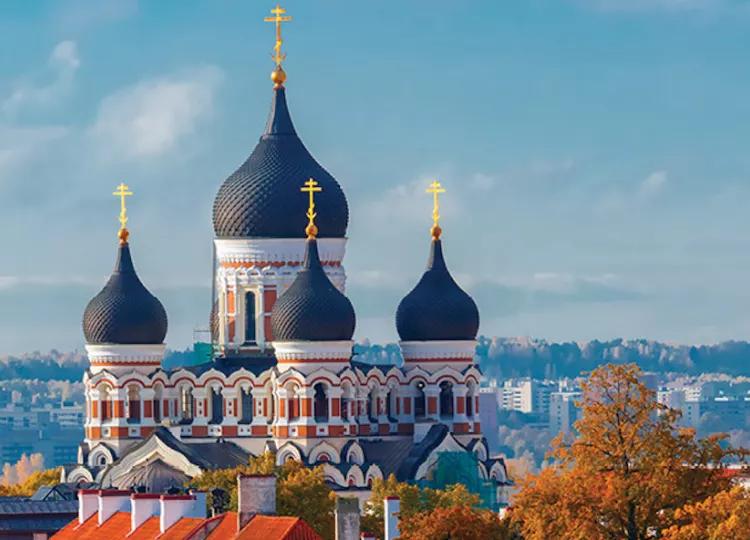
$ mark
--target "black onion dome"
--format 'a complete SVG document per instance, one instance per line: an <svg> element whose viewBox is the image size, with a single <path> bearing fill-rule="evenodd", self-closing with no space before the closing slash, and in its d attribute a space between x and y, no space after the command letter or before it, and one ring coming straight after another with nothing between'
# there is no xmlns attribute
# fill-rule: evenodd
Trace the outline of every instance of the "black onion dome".
<svg viewBox="0 0 750 540"><path fill-rule="evenodd" d="M271 320L273 339L277 341L351 341L355 327L355 313L350 300L332 284L321 265L316 240L311 239L306 242L305 262L291 286L281 295L273 307Z"/></svg>
<svg viewBox="0 0 750 540"><path fill-rule="evenodd" d="M443 256L441 240L432 240L429 262L425 272L417 285L399 304L396 315L397 330L402 341L472 340L476 338L479 325L479 313L474 301L454 280L447 269Z"/></svg>
<svg viewBox="0 0 750 540"><path fill-rule="evenodd" d="M160 301L148 291L137 276L130 254L129 244L120 245L117 260L112 275L102 290L88 304L85 310L83 320L83 329L86 342L90 344L162 344L167 333L167 315Z"/></svg>
<svg viewBox="0 0 750 540"><path fill-rule="evenodd" d="M348 207L344 193L334 178L313 158L297 135L291 120L286 101L284 87L274 88L274 95L270 114L265 132L250 156L221 186L214 201L213 220L215 233L218 238L248 237L297 238L303 235L306 223L307 197L300 197L300 189L308 179L313 178L324 190L315 197L316 210L319 216L316 223L320 232L319 237L345 237L348 223Z"/></svg>

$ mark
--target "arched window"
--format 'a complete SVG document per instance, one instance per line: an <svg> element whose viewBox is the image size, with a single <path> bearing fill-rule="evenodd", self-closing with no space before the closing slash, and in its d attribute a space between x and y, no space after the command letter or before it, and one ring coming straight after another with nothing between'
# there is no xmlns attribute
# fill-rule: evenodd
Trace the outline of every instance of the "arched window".
<svg viewBox="0 0 750 540"><path fill-rule="evenodd" d="M137 385L130 385L127 390L128 400L128 408L127 423L136 423L140 422L141 414L140 391Z"/></svg>
<svg viewBox="0 0 750 540"><path fill-rule="evenodd" d="M154 386L154 391L153 406L152 404L154 422L157 423L161 422L162 416L161 406L162 404L162 389L161 385Z"/></svg>
<svg viewBox="0 0 750 540"><path fill-rule="evenodd" d="M385 400L386 414L389 419L393 418L393 406L392 404L394 397L395 394L393 390L390 390L387 395Z"/></svg>
<svg viewBox="0 0 750 540"><path fill-rule="evenodd" d="M341 403L340 407L341 409L341 416L342 420L347 421L349 420L350 396L351 388L347 383L342 388Z"/></svg>
<svg viewBox="0 0 750 540"><path fill-rule="evenodd" d="M224 414L223 408L224 402L220 387L215 387L211 389L211 417L208 424L222 424Z"/></svg>
<svg viewBox="0 0 750 540"><path fill-rule="evenodd" d="M465 399L466 409L466 413L467 417L474 417L474 399L476 388L472 381L468 386L468 390Z"/></svg>
<svg viewBox="0 0 750 540"><path fill-rule="evenodd" d="M416 419L424 419L426 414L426 401L424 389L426 384L420 380L416 385L416 395L414 403L414 413Z"/></svg>
<svg viewBox="0 0 750 540"><path fill-rule="evenodd" d="M181 387L180 396L180 415L182 423L188 423L192 422L194 415L194 402L192 389L188 384Z"/></svg>
<svg viewBox="0 0 750 540"><path fill-rule="evenodd" d="M272 423L275 419L276 405L276 401L277 397L273 391L273 387L270 386L266 388L267 395L266 402L268 405L268 418L267 416L268 423Z"/></svg>
<svg viewBox="0 0 750 540"><path fill-rule="evenodd" d="M367 415L371 423L376 423L378 420L379 413L378 400L378 395L377 391L374 387L370 392L367 401Z"/></svg>
<svg viewBox="0 0 750 540"><path fill-rule="evenodd" d="M253 419L254 407L252 389L251 387L246 388L248 389L240 391L241 403L241 417L239 423L242 424L247 424L251 423Z"/></svg>
<svg viewBox="0 0 750 540"><path fill-rule="evenodd" d="M297 386L291 385L288 389L287 393L288 409L288 420L295 420L299 418L300 411L300 407L298 391Z"/></svg>
<svg viewBox="0 0 750 540"><path fill-rule="evenodd" d="M111 404L108 386L102 384L99 387L99 391L100 415L101 421L105 421L111 419Z"/></svg>
<svg viewBox="0 0 750 540"><path fill-rule="evenodd" d="M328 399L325 385L321 383L317 383L314 387L314 417L316 422L327 422L329 418L328 403Z"/></svg>
<svg viewBox="0 0 750 540"><path fill-rule="evenodd" d="M453 386L451 382L447 381L443 381L440 385L440 416L443 418L452 418L454 413L453 400Z"/></svg>
<svg viewBox="0 0 750 540"><path fill-rule="evenodd" d="M252 291L245 294L245 344L252 344L256 343L256 330L255 295Z"/></svg>

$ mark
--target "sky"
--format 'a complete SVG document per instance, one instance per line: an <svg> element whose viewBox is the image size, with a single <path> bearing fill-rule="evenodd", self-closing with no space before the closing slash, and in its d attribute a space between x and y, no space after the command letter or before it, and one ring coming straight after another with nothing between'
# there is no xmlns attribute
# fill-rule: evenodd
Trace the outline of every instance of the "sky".
<svg viewBox="0 0 750 540"><path fill-rule="evenodd" d="M448 191L441 200L444 250L451 273L480 305L482 335L527 336L557 341L644 337L685 344L750 338L750 212L750 0L537 0L364 2L288 0L284 5L294 20L284 28L288 101L298 133L315 156L340 182L351 206L346 259L347 291L358 314L356 337L383 343L397 341L393 316L399 301L419 279L428 255L431 200L423 191L431 179L438 177ZM168 346L179 349L192 343L194 327L207 327L211 284L212 200L223 180L247 158L263 129L271 97L273 26L262 21L274 4L253 0L157 1L116 0L8 0L0 3L0 354L82 347L81 317L86 303L105 283L115 260L118 203L111 193L122 180L136 193L129 201L131 248L141 279L164 303L170 319Z"/></svg>

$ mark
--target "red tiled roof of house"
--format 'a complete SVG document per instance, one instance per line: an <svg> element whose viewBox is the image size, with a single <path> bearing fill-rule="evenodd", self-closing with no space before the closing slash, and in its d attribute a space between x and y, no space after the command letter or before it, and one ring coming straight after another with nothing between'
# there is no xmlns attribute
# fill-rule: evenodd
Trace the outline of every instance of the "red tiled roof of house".
<svg viewBox="0 0 750 540"><path fill-rule="evenodd" d="M308 524L299 518L295 517L267 516L259 515L251 519L249 523L234 537L237 540L246 540L262 538L268 540L323 540Z"/></svg>
<svg viewBox="0 0 750 540"><path fill-rule="evenodd" d="M184 540L195 528L207 520L200 518L182 518L168 529L164 533L158 537L161 540Z"/></svg>
<svg viewBox="0 0 750 540"><path fill-rule="evenodd" d="M160 520L159 516L152 516L145 520L128 538L128 540L152 540L160 535Z"/></svg>
<svg viewBox="0 0 750 540"><path fill-rule="evenodd" d="M227 512L221 516L221 521L217 527L207 536L207 540L223 540L231 538L236 535L237 529L237 516L236 512Z"/></svg>

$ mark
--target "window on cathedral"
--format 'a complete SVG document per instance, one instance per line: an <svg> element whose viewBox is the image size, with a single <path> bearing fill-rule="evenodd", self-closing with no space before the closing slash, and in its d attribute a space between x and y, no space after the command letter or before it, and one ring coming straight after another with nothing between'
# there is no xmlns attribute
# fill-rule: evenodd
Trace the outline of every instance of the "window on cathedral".
<svg viewBox="0 0 750 540"><path fill-rule="evenodd" d="M224 414L223 408L224 404L223 396L219 387L215 387L210 390L211 397L210 403L211 409L211 414L209 424L221 424L223 420Z"/></svg>
<svg viewBox="0 0 750 540"><path fill-rule="evenodd" d="M327 422L329 418L328 399L325 385L321 383L317 383L314 387L314 417L316 422Z"/></svg>
<svg viewBox="0 0 750 540"><path fill-rule="evenodd" d="M100 414L101 420L103 422L111 418L111 402L109 392L109 388L105 385L101 385L99 388Z"/></svg>
<svg viewBox="0 0 750 540"><path fill-rule="evenodd" d="M160 423L162 418L161 409L162 387L158 385L154 389L154 395L152 408L154 421L156 423Z"/></svg>
<svg viewBox="0 0 750 540"><path fill-rule="evenodd" d="M389 419L393 418L392 412L394 395L395 395L393 390L392 390L387 393L386 400L385 399L386 414Z"/></svg>
<svg viewBox="0 0 750 540"><path fill-rule="evenodd" d="M194 414L194 402L192 390L188 385L182 387L180 394L180 415L182 423L189 423L193 420Z"/></svg>
<svg viewBox="0 0 750 540"><path fill-rule="evenodd" d="M454 412L453 401L453 386L451 382L443 381L440 385L440 416L443 418L448 418L453 417Z"/></svg>
<svg viewBox="0 0 750 540"><path fill-rule="evenodd" d="M128 388L128 408L127 423L136 423L140 422L141 416L141 412L140 391L137 385L130 385Z"/></svg>
<svg viewBox="0 0 750 540"><path fill-rule="evenodd" d="M424 419L426 415L426 401L425 394L424 390L425 386L424 382L419 381L416 385L417 394L415 398L414 405L414 413L416 419Z"/></svg>
<svg viewBox="0 0 750 540"><path fill-rule="evenodd" d="M294 420L299 418L300 410L300 405L298 391L295 386L290 386L287 393L288 399L288 420Z"/></svg>
<svg viewBox="0 0 750 540"><path fill-rule="evenodd" d="M244 424L248 424L252 422L253 418L253 397L252 390L249 386L247 389L241 391L240 395L241 399L241 417L239 423Z"/></svg>
<svg viewBox="0 0 750 540"><path fill-rule="evenodd" d="M367 401L367 415L371 423L377 423L379 413L378 408L378 400L377 391L373 388L370 392Z"/></svg>
<svg viewBox="0 0 750 540"><path fill-rule="evenodd" d="M341 398L341 417L344 421L349 420L349 403L350 401L348 397L347 397L345 393Z"/></svg>
<svg viewBox="0 0 750 540"><path fill-rule="evenodd" d="M252 291L245 294L245 344L252 344L256 343L256 308L255 295Z"/></svg>

